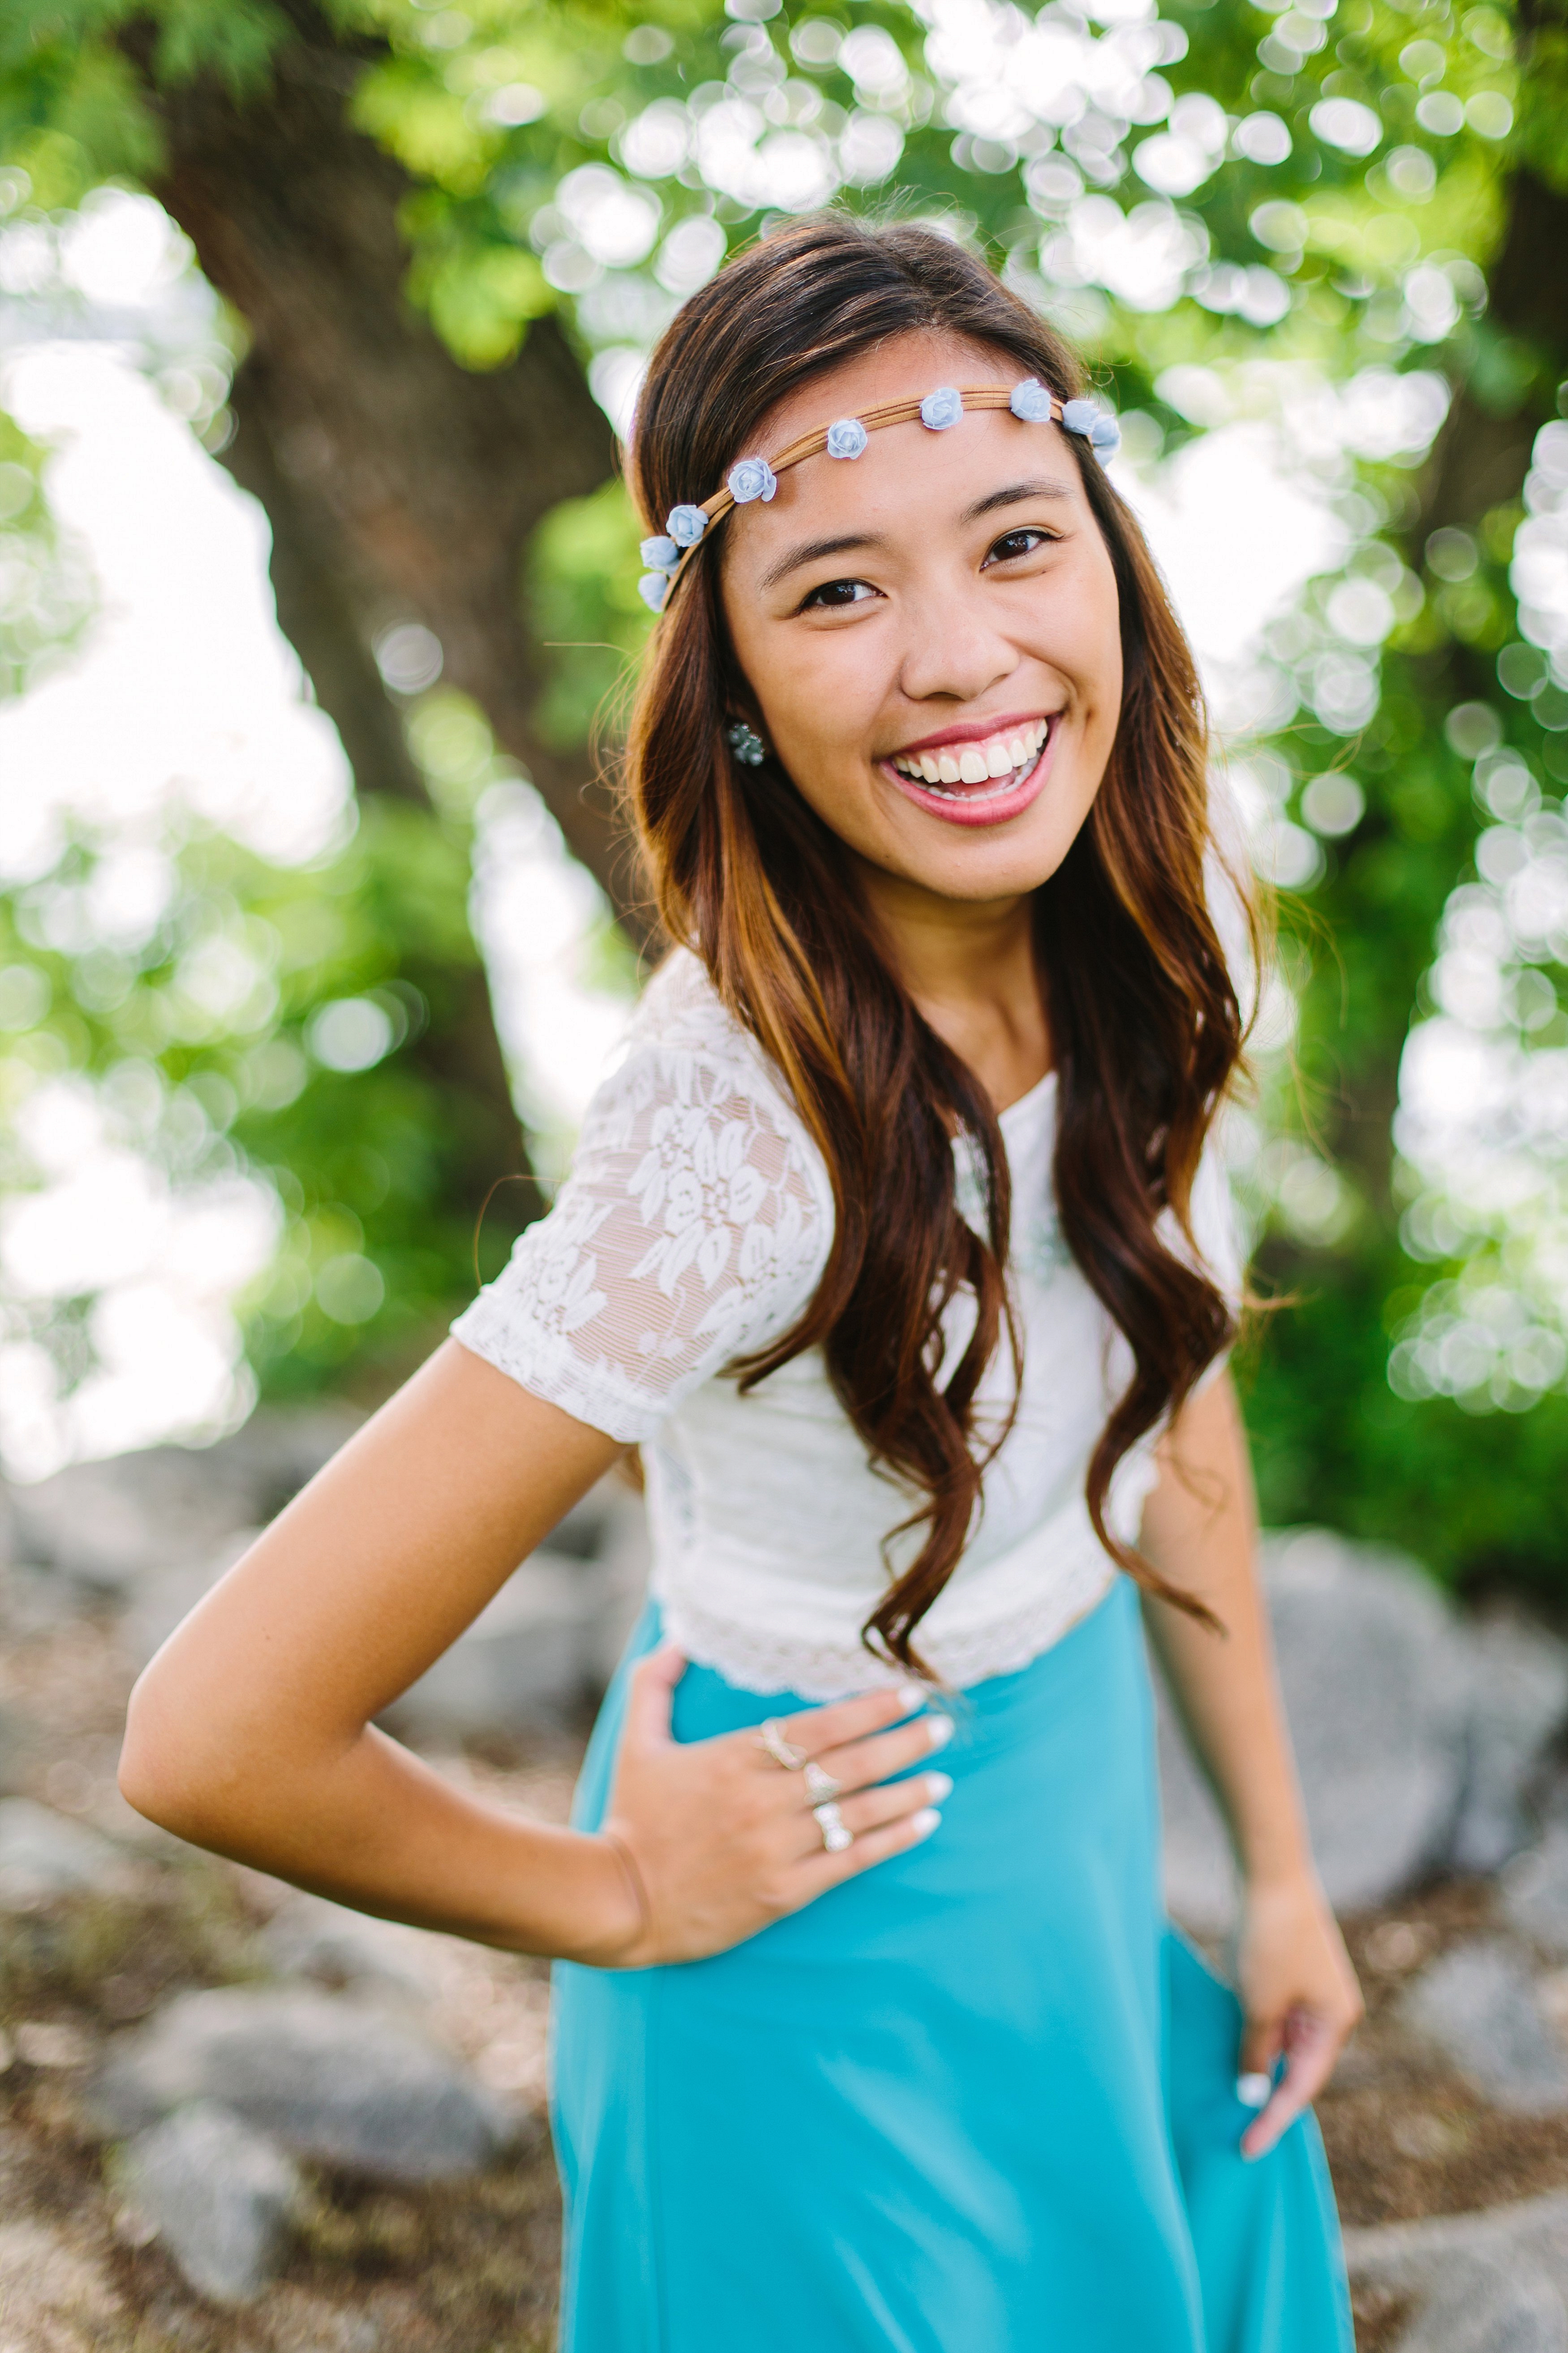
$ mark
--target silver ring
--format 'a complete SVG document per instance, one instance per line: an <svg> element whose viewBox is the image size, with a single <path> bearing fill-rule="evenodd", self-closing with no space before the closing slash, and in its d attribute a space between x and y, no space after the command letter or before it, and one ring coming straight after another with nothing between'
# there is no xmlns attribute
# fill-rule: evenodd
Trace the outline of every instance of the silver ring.
<svg viewBox="0 0 1568 2353"><path fill-rule="evenodd" d="M821 1831L823 1847L829 1854L837 1854L847 1849L854 1842L854 1834L845 1824L838 1806L832 1800L818 1805L812 1810Z"/></svg>
<svg viewBox="0 0 1568 2353"><path fill-rule="evenodd" d="M770 1718L761 1725L757 1736L760 1745L773 1761L787 1770L798 1771L807 1763L807 1753L785 1739L779 1720Z"/></svg>
<svg viewBox="0 0 1568 2353"><path fill-rule="evenodd" d="M843 1784L815 1760L808 1760L804 1767L804 1780L808 1798L813 1805L836 1799L842 1793Z"/></svg>

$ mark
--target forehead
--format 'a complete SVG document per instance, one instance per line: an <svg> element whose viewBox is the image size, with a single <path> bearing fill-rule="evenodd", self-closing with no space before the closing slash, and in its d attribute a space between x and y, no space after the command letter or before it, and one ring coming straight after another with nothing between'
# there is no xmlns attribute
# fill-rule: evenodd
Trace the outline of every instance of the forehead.
<svg viewBox="0 0 1568 2353"><path fill-rule="evenodd" d="M1078 469L1065 436L1056 425L1025 424L1000 409L965 412L954 427L933 432L918 420L874 430L860 458L846 461L817 455L781 472L774 499L739 506L728 518L727 546L740 558L773 551L779 538L809 531L882 527L893 515L959 508L1007 479L1047 476L1076 498L1082 496ZM889 401L921 397L940 386L998 385L1009 390L1028 372L1015 357L984 346L931 333L895 337L800 388L766 415L736 456L772 455L805 433Z"/></svg>

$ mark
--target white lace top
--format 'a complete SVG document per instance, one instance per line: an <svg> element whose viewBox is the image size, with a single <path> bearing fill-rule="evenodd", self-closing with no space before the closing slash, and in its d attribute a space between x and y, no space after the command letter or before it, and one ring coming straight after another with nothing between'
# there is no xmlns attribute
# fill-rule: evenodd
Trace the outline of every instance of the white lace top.
<svg viewBox="0 0 1568 2353"><path fill-rule="evenodd" d="M812 1296L828 1256L835 1213L826 1167L772 1064L721 1003L698 959L682 952L661 968L635 1015L624 1060L590 1104L572 1172L550 1214L521 1235L508 1267L452 1326L458 1339L538 1396L644 1452L653 1543L652 1583L670 1638L690 1657L748 1690L828 1699L894 1679L860 1644L860 1628L888 1586L882 1540L911 1506L908 1493L872 1468L814 1349L794 1359L744 1397L725 1368L792 1324ZM917 1646L935 1672L954 1687L1020 1668L1055 1641L1101 1597L1117 1572L1092 1533L1083 1495L1088 1461L1107 1415L1131 1373L1131 1355L1069 1255L1057 1224L1051 1179L1056 1082L1050 1075L1000 1116L1013 1185L1013 1277L1026 1349L1021 1398L1013 1428L984 1479L984 1507L959 1567L918 1630ZM1208 1265L1233 1297L1240 1284L1228 1190L1212 1149L1194 1191L1194 1223ZM1156 1475L1148 1441L1118 1467L1107 1517L1131 1541ZM988 1372L982 1403L1005 1405L1013 1377L1005 1345ZM961 1297L947 1318L948 1350L961 1351L973 1303ZM961 1159L960 1207L977 1209L978 1187ZM918 1550L918 1535L893 1552L900 1567Z"/></svg>

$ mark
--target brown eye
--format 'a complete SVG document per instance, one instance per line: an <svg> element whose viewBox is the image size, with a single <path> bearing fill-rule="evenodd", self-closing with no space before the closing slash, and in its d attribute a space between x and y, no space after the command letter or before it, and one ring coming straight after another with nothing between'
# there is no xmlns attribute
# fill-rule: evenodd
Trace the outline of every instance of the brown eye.
<svg viewBox="0 0 1568 2353"><path fill-rule="evenodd" d="M801 610L838 608L868 599L876 593L866 583L851 579L841 579L823 584L807 594L802 602Z"/></svg>
<svg viewBox="0 0 1568 2353"><path fill-rule="evenodd" d="M1055 535L1037 527L1019 527L1002 536L988 551L986 564L1012 561L1037 552L1043 545L1052 543Z"/></svg>

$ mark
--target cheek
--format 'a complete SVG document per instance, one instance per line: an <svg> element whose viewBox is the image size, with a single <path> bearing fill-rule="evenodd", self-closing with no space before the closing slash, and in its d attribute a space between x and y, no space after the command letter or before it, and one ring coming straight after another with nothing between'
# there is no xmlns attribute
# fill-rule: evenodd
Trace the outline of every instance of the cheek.
<svg viewBox="0 0 1568 2353"><path fill-rule="evenodd" d="M801 764L837 769L852 761L883 700L883 685L870 649L859 631L804 638L781 633L779 642L755 644L745 672L773 742Z"/></svg>

